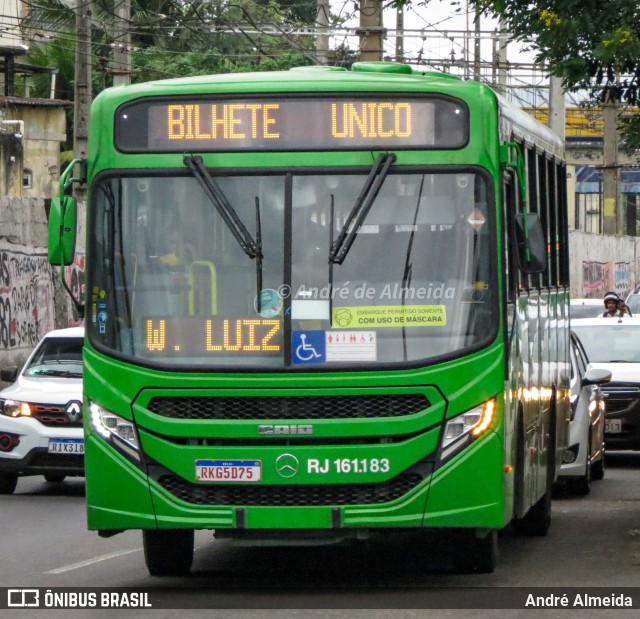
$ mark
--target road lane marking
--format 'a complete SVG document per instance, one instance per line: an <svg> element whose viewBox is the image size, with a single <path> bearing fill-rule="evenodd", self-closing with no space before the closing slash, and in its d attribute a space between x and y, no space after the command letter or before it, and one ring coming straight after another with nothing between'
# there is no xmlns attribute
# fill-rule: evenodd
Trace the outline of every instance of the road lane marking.
<svg viewBox="0 0 640 619"><path fill-rule="evenodd" d="M94 558L68 565L44 572L46 574L58 574L82 568L99 562L118 557L137 552L142 552L141 547L136 549L133 549L115 552L108 554L95 557Z"/></svg>
<svg viewBox="0 0 640 619"><path fill-rule="evenodd" d="M106 560L142 551L142 548L128 550L115 552L72 564L44 572L46 574L58 574L78 569ZM199 546L195 546L194 551L195 553L199 548Z"/></svg>

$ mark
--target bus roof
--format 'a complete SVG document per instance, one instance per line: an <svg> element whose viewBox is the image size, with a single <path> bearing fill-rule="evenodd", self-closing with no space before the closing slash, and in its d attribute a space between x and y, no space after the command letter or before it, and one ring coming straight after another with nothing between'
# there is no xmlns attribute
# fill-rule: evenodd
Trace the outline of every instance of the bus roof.
<svg viewBox="0 0 640 619"><path fill-rule="evenodd" d="M553 131L482 83L435 71L419 71L405 64L381 61L354 63L350 71L342 67L322 66L303 66L284 71L232 73L193 76L153 81L124 86L108 88L96 98L96 102L111 101L111 106L138 98L171 95L205 94L210 88L211 94L306 92L324 93L335 92L389 92L401 90L407 93L435 92L461 98L468 102L473 98L487 102L491 101L499 110L501 118L500 129L500 138L504 141L519 139L529 144L536 144L560 158L564 157L563 141Z"/></svg>

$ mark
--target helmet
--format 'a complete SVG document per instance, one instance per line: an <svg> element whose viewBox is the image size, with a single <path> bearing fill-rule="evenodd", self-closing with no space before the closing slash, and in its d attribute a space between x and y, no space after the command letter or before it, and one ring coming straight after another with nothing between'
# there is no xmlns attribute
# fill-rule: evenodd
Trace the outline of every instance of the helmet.
<svg viewBox="0 0 640 619"><path fill-rule="evenodd" d="M619 296L614 292L607 292L604 297L603 301L605 305L610 301L613 301L617 303L621 300Z"/></svg>

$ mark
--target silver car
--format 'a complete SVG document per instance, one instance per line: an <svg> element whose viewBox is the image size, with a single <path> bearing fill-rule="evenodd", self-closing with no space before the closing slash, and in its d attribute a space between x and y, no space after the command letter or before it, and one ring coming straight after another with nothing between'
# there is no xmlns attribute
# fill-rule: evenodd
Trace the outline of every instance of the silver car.
<svg viewBox="0 0 640 619"><path fill-rule="evenodd" d="M604 429L605 408L603 395L598 386L611 380L611 371L589 367L589 361L583 346L576 334L572 332L570 349L571 365L571 411L569 447L565 450L559 478L566 481L576 494L587 495L590 491L591 479L603 479L605 468Z"/></svg>

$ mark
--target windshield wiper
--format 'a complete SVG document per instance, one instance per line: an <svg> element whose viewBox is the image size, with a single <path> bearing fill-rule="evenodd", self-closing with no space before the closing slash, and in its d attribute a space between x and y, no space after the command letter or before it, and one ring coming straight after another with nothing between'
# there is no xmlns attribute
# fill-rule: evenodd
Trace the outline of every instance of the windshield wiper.
<svg viewBox="0 0 640 619"><path fill-rule="evenodd" d="M395 153L382 153L377 159L369 174L359 195L336 240L332 245L329 254L329 262L333 264L342 264L348 253L355 239L357 232L367 215L376 198L392 164L397 160Z"/></svg>
<svg viewBox="0 0 640 619"><path fill-rule="evenodd" d="M73 359L58 358L54 359L50 359L37 362L32 365L43 365L41 366L50 365L73 364L81 364L83 363L81 359Z"/></svg>
<svg viewBox="0 0 640 619"><path fill-rule="evenodd" d="M191 155L184 155L184 164L191 170L194 176L220 215L246 255L256 259L256 277L257 283L256 306L257 312L260 313L261 309L262 274L262 259L263 261L261 230L259 198L255 197L256 219L256 232L257 240L254 240L235 210L204 165L202 157Z"/></svg>
<svg viewBox="0 0 640 619"><path fill-rule="evenodd" d="M258 252L256 256L256 277L257 285L256 308L259 315L261 311L262 281L263 268L262 239L259 198L257 195L255 198L256 224L256 245Z"/></svg>
<svg viewBox="0 0 640 619"><path fill-rule="evenodd" d="M411 259L411 255L413 246L422 196L424 185L425 175L423 174L421 180L410 234L405 257L405 261L402 280L402 291L408 290L413 274L413 263ZM402 329L402 335L404 359L408 359L407 349L406 326L404 323ZM401 304L404 309L406 303L406 293L403 292L401 299Z"/></svg>
<svg viewBox="0 0 640 619"><path fill-rule="evenodd" d="M251 258L262 257L260 248L240 219L235 210L203 164L202 156L185 155L184 160L185 165L191 170L194 176L205 192L214 206L245 253Z"/></svg>
<svg viewBox="0 0 640 619"><path fill-rule="evenodd" d="M68 371L47 369L45 370L37 370L30 373L33 375L45 376L68 377L81 377L82 373Z"/></svg>

